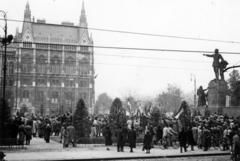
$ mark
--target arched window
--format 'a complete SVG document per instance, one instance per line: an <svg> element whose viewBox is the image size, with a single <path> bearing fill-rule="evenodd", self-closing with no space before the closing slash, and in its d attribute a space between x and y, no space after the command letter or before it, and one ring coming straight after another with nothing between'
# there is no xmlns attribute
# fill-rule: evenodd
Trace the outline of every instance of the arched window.
<svg viewBox="0 0 240 161"><path fill-rule="evenodd" d="M85 75L89 74L90 66L90 64L89 59L85 58L84 58L80 60L79 63L79 73L83 75Z"/></svg>
<svg viewBox="0 0 240 161"><path fill-rule="evenodd" d="M51 102L54 103L58 103L59 96L59 92L55 91L53 91L52 94Z"/></svg>
<svg viewBox="0 0 240 161"><path fill-rule="evenodd" d="M66 75L67 74L71 74L75 72L75 67L76 61L71 57L67 57L65 60L65 68L64 66L65 70Z"/></svg>
<svg viewBox="0 0 240 161"><path fill-rule="evenodd" d="M23 102L28 102L29 98L29 91L28 90L24 90L23 92L22 99L23 97Z"/></svg>
<svg viewBox="0 0 240 161"><path fill-rule="evenodd" d="M61 60L59 56L56 55L52 57L50 61L51 63L51 72L54 73L60 73L61 71Z"/></svg>
<svg viewBox="0 0 240 161"><path fill-rule="evenodd" d="M43 56L45 55L41 55L39 56L38 56L36 61L37 65L37 72L40 73L46 73L47 71L47 57Z"/></svg>
<svg viewBox="0 0 240 161"><path fill-rule="evenodd" d="M22 69L21 67L22 72L27 73L31 72L32 70L32 61L33 61L31 56L27 54L28 55L23 56L21 61L22 67L21 65Z"/></svg>

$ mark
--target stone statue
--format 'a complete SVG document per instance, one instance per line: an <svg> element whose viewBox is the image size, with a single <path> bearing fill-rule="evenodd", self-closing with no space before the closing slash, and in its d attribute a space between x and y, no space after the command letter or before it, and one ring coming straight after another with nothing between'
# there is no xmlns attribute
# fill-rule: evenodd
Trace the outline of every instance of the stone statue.
<svg viewBox="0 0 240 161"><path fill-rule="evenodd" d="M205 106L206 104L206 97L205 90L206 90L208 89L204 89L202 88L204 87L200 86L197 91L198 99L198 107L201 106Z"/></svg>
<svg viewBox="0 0 240 161"><path fill-rule="evenodd" d="M205 56L209 57L213 57L213 64L212 64L214 71L216 79L219 80L219 74L220 76L223 81L224 79L224 70L228 64L227 61L224 60L221 54L219 54L219 50L217 49L215 49L214 54L202 54Z"/></svg>

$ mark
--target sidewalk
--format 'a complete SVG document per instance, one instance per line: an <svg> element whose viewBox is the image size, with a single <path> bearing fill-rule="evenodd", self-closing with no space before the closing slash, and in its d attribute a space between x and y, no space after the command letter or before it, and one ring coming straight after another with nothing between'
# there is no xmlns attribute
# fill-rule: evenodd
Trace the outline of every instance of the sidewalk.
<svg viewBox="0 0 240 161"><path fill-rule="evenodd" d="M20 150L4 151L6 154L6 161L24 161L57 160L101 160L122 160L144 158L144 159L157 158L173 158L205 156L216 156L229 155L229 152L224 152L217 150L212 150L205 152L201 150L196 149L195 151L191 151L184 153L180 153L178 149L169 149L163 150L158 147L152 149L150 154L145 154L140 147L135 148L133 153L130 153L128 147L125 147L125 152L117 152L115 147L111 147L109 152L106 150L105 146L99 146L89 145L87 146L79 145L75 148L69 147L71 148L62 148L63 145L51 140L50 143L45 143L43 139L39 138L33 138L31 145L24 149Z"/></svg>

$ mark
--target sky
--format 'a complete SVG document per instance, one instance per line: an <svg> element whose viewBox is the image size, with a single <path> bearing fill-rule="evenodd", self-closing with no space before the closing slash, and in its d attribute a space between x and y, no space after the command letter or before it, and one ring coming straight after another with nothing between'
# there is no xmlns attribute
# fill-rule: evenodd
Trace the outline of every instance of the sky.
<svg viewBox="0 0 240 161"><path fill-rule="evenodd" d="M240 21L239 17L240 13L240 0L137 0L84 0L88 24L88 28L95 28L154 34L219 40L240 42ZM194 79L196 79L196 85L197 89L201 85L206 89L210 80L214 79L214 73L212 67L212 59L201 55L205 53L164 52L162 51L147 51L106 49L94 48L95 68L95 72L97 76L95 80L95 88L96 96L105 92L112 97L123 97L130 94L134 94L141 97L150 96L154 97L158 94L165 90L168 84L173 84L181 88L184 93L191 93L194 89ZM240 43L229 43L180 39L155 36L151 36L89 30L96 46L111 46L135 48L169 49L178 50L189 50L212 51L216 48L221 52L240 52ZM32 15L35 19L45 19L47 23L54 23L59 24L63 21L69 21L78 24L82 6L82 0L28 0ZM23 20L24 10L27 0L8 0L6 1L0 1L0 10L7 11L7 18L12 19ZM240 55L232 55L222 53L223 57L229 62L229 66L240 64ZM21 32L22 23L8 21L8 34L15 34L16 28ZM0 26L4 27L4 22L0 20ZM230 69L225 75L226 79L231 71ZM0 29L0 36L4 35L3 30Z"/></svg>

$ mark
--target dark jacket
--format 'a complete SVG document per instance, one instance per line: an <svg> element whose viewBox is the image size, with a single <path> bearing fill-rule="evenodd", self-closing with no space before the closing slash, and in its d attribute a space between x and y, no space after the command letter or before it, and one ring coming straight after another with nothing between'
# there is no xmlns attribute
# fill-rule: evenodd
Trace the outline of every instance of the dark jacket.
<svg viewBox="0 0 240 161"><path fill-rule="evenodd" d="M150 132L147 132L144 137L144 139L143 144L144 144L143 148L147 150L150 150L151 149L152 135L151 137Z"/></svg>
<svg viewBox="0 0 240 161"><path fill-rule="evenodd" d="M112 135L111 131L109 127L106 127L103 132L103 134L105 138L105 145L107 146L108 145L112 145Z"/></svg>
<svg viewBox="0 0 240 161"><path fill-rule="evenodd" d="M195 145L195 143L192 130L191 128L189 129L188 129L186 133L187 137L187 141L188 145Z"/></svg>
<svg viewBox="0 0 240 161"><path fill-rule="evenodd" d="M126 137L125 134L126 136L124 129L119 129L117 132L117 145L120 146L124 146Z"/></svg>
<svg viewBox="0 0 240 161"><path fill-rule="evenodd" d="M179 141L180 147L185 147L187 142L187 136L185 131L183 129L181 132L180 130L178 137L179 137Z"/></svg>
<svg viewBox="0 0 240 161"><path fill-rule="evenodd" d="M136 146L136 131L132 129L128 131L128 139L129 147L135 148Z"/></svg>

